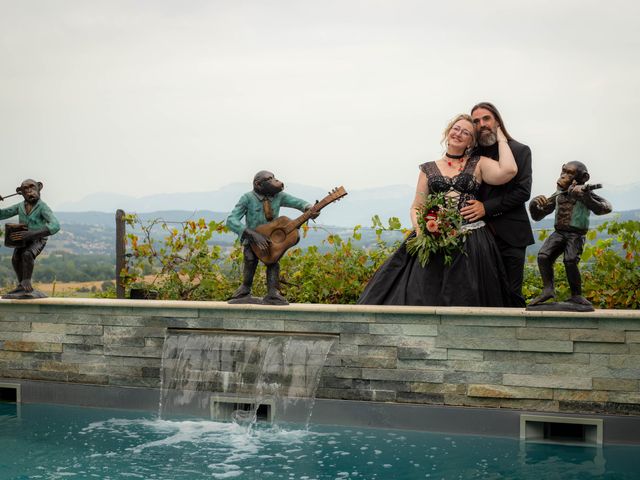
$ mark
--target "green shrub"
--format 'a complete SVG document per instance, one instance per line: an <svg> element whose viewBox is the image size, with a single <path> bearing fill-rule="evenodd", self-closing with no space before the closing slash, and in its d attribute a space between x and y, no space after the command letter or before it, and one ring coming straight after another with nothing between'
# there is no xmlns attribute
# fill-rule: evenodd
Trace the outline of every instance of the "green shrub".
<svg viewBox="0 0 640 480"><path fill-rule="evenodd" d="M374 216L374 225L376 229L376 239L375 246L371 248L358 247L353 244L361 239L361 225L356 225L347 240L330 232L322 243L329 246L329 250L323 253L314 245L305 249L295 248L281 259L282 291L290 301L300 303L354 304L372 275L397 246L396 244L389 245L381 239L382 231L392 231L401 229L398 218L389 218L389 227L384 227L378 218Z"/></svg>
<svg viewBox="0 0 640 480"><path fill-rule="evenodd" d="M235 260L238 256L237 252L223 258L221 246L208 244L213 234L227 231L223 223L212 221L207 224L204 219L169 224L159 219L143 224L134 216L127 216L126 220L130 226L136 224L142 230L142 238L132 232L126 236L131 252L127 266L122 273L125 286L129 288L139 287L158 291L160 299L204 300L228 298L236 285ZM166 234L161 241L154 239L150 232L156 227L161 228ZM225 275L225 264L231 264ZM147 275L148 267L151 267L151 275Z"/></svg>
<svg viewBox="0 0 640 480"><path fill-rule="evenodd" d="M214 236L228 231L222 222L189 221L170 224L156 219L143 225L135 216L127 216L129 225L136 225L142 235L128 234L127 239L130 252L128 264L123 273L126 288L139 287L156 290L161 299L206 300L227 300L242 281L242 247L239 242L223 251L223 247L214 243ZM353 304L375 271L398 246L399 241L388 242L383 241L383 231L403 231L398 218L391 218L385 227L376 215L372 223L376 234L373 245L366 247L358 245L362 237L360 226L356 226L348 237L344 238L329 231L321 246L293 247L280 261L282 291L291 302L306 303ZM583 280L583 294L599 308L639 308L640 301L640 221L610 221L589 232L588 239L580 266ZM529 301L540 293L541 283L535 259L530 256L525 267L523 294ZM560 259L554 266L557 299L562 300L570 295L563 264ZM255 275L253 291L255 296L265 295L265 269L261 266ZM165 234L160 241L150 234L153 228L161 228ZM322 229L303 225L302 232L303 238L310 229ZM597 232L606 232L607 238L597 239ZM545 239L547 232L543 231L540 238ZM110 289L104 296L112 295Z"/></svg>
<svg viewBox="0 0 640 480"><path fill-rule="evenodd" d="M579 268L581 272L583 295L592 302L596 308L621 309L636 309L640 307L640 221L630 221L619 222L614 220L605 222L589 232ZM542 285L534 258L529 258L525 271L525 277L523 285L523 294L528 302L540 293ZM570 292L561 258L554 264L556 299L563 300L570 296ZM543 230L538 238L544 241L548 232ZM603 238L598 238L599 232Z"/></svg>
<svg viewBox="0 0 640 480"><path fill-rule="evenodd" d="M586 265L582 275L584 295L598 308L617 308L638 309L640 305L640 221L630 221L621 222L609 221L597 227L597 232L606 232L610 237L587 244L582 258ZM596 237L596 231L590 231L588 237L592 242Z"/></svg>

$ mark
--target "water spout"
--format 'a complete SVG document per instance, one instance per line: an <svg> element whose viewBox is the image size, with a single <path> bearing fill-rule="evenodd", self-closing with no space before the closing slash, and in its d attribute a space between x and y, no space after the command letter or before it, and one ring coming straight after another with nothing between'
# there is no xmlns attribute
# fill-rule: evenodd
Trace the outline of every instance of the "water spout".
<svg viewBox="0 0 640 480"><path fill-rule="evenodd" d="M161 393L159 405L159 414L162 419L170 415L192 415L219 420L232 420L251 428L259 418L273 422L286 421L309 424L322 369L328 354L335 341L335 337L297 334L285 335L255 332L251 333L169 331L165 339L161 367Z"/></svg>

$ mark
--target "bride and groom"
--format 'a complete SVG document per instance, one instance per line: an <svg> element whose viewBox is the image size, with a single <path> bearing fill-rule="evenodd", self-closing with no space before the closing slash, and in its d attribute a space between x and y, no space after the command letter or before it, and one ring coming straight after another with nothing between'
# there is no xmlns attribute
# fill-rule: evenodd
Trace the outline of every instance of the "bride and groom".
<svg viewBox="0 0 640 480"><path fill-rule="evenodd" d="M447 151L442 158L420 165L416 194L410 210L413 232L390 258L376 272L358 300L359 304L457 306L492 306L525 307L522 288L526 246L535 243L525 205L530 196L532 179L531 154L529 147L516 141L509 135L499 111L490 102L483 102L472 107L470 115L460 113L446 126L442 139ZM463 246L451 258L440 252L432 252L426 264L407 250L407 243L417 236L434 234L421 230L426 224L423 209L427 195L441 195L452 203L463 219L462 229L454 235L464 234Z"/></svg>

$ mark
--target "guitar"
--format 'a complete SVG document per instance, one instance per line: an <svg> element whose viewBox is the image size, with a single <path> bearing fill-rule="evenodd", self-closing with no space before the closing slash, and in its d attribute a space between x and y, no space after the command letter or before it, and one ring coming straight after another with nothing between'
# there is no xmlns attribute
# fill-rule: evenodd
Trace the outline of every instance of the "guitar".
<svg viewBox="0 0 640 480"><path fill-rule="evenodd" d="M267 237L270 241L269 247L267 251L261 251L258 247L253 244L249 245L255 254L264 264L269 265L276 263L284 254L288 249L299 242L299 234L298 230L312 215L331 203L347 195L345 188L341 186L333 189L327 196L307 210L297 218L292 220L285 216L281 216L268 223L256 227L255 231Z"/></svg>

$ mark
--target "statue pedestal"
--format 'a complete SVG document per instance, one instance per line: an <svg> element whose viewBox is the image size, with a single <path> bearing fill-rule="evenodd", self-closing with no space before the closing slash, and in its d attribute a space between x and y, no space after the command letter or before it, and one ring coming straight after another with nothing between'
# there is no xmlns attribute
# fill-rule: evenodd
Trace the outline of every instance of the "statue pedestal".
<svg viewBox="0 0 640 480"><path fill-rule="evenodd" d="M35 289L31 292L27 292L23 291L23 290L11 293L8 293L2 296L3 299L26 300L32 299L47 298L47 295L40 291Z"/></svg>
<svg viewBox="0 0 640 480"><path fill-rule="evenodd" d="M592 312L595 310L593 306L589 304L590 305L581 304L570 302L549 302L536 305L530 305L526 307L526 311L556 311L579 312Z"/></svg>
<svg viewBox="0 0 640 480"><path fill-rule="evenodd" d="M249 295L246 296L232 299L231 299L226 302L229 304L256 304L260 305L264 304L263 299L260 297L256 297Z"/></svg>
<svg viewBox="0 0 640 480"><path fill-rule="evenodd" d="M284 297L280 298L268 297L261 298L248 295L247 296L236 298L231 299L226 302L229 304L246 304L269 305L287 305L289 304Z"/></svg>

